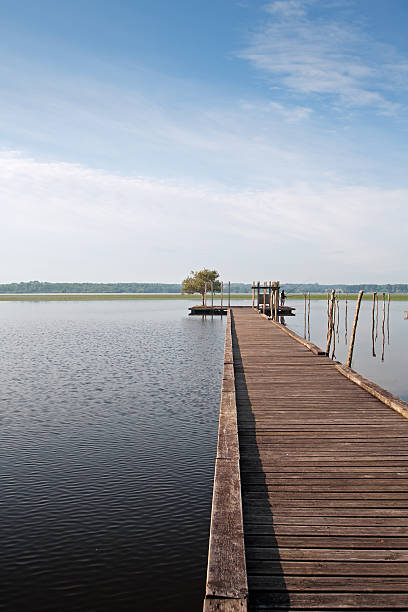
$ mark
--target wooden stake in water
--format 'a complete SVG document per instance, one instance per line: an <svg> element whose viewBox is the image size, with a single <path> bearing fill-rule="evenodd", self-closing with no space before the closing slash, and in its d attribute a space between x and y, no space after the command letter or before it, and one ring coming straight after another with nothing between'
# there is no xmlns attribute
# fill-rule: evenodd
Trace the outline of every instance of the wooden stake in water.
<svg viewBox="0 0 408 612"><path fill-rule="evenodd" d="M339 299L338 296L336 300L337 302L337 324L336 329L338 340L339 342L339 331L340 313Z"/></svg>
<svg viewBox="0 0 408 612"><path fill-rule="evenodd" d="M376 292L376 326L375 336L375 340L377 340L378 332L378 296Z"/></svg>
<svg viewBox="0 0 408 612"><path fill-rule="evenodd" d="M332 323L333 334L332 332L333 345L331 358L333 359L335 358L336 340L336 324L337 304L337 299L335 295Z"/></svg>
<svg viewBox="0 0 408 612"><path fill-rule="evenodd" d="M331 342L333 329L333 315L335 299L335 289L333 289L331 294L331 298L330 307L328 315L328 330L327 337L326 354L329 355L330 351Z"/></svg>
<svg viewBox="0 0 408 612"><path fill-rule="evenodd" d="M350 339L350 343L346 365L349 367L351 367L356 332L360 307L361 302L364 291L360 291L357 300L356 309L353 326Z"/></svg>
<svg viewBox="0 0 408 612"><path fill-rule="evenodd" d="M204 305L206 308L207 304L206 300L207 286L207 282L205 282L204 287Z"/></svg>
<svg viewBox="0 0 408 612"><path fill-rule="evenodd" d="M382 307L383 305L382 312L382 354L381 359L382 363L384 361L385 349L385 294L383 291L382 296L382 303L383 301Z"/></svg>
<svg viewBox="0 0 408 612"><path fill-rule="evenodd" d="M348 325L348 293L346 294L345 303L345 344L347 344Z"/></svg>
<svg viewBox="0 0 408 612"><path fill-rule="evenodd" d="M214 285L212 280L211 283L211 306L213 310L214 302Z"/></svg>
<svg viewBox="0 0 408 612"><path fill-rule="evenodd" d="M305 292L304 297L304 338L306 339L307 320L307 295Z"/></svg>
<svg viewBox="0 0 408 612"><path fill-rule="evenodd" d="M376 296L376 292L374 292L373 295L372 317L372 356L374 357L376 356L375 349L375 338L376 340L375 333L375 310Z"/></svg>
<svg viewBox="0 0 408 612"><path fill-rule="evenodd" d="M268 282L264 281L263 299L262 311L264 315L265 314L266 304L266 287L267 283Z"/></svg>

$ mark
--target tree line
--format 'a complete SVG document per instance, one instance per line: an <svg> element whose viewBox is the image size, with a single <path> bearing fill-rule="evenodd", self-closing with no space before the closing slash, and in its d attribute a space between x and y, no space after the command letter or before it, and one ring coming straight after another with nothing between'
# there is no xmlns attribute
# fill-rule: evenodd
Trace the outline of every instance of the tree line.
<svg viewBox="0 0 408 612"><path fill-rule="evenodd" d="M182 293L182 283L139 283L135 282L125 283L59 283L35 281L8 283L0 284L0 293L129 293L151 293L155 294L166 293ZM336 288L336 292L351 293L357 293L362 290L368 293L375 291L381 293L408 294L408 284L332 284L304 283L282 283L281 287L287 293L324 293ZM251 284L231 282L231 293L251 293Z"/></svg>

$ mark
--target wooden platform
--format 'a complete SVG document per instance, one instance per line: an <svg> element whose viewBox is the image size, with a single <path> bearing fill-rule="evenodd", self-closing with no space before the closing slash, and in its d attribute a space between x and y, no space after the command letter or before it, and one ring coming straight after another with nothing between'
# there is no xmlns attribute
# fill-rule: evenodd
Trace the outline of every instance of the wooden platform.
<svg viewBox="0 0 408 612"><path fill-rule="evenodd" d="M231 331L233 350L233 371L238 429L240 477L239 487L242 491L244 554L239 546L222 555L228 537L219 532L220 521L212 521L206 610L259 610L408 610L408 420L339 373L334 362L325 356L316 354L287 334L277 325L249 308L232 308ZM225 489L218 500L214 492L213 510L221 508L230 533L239 539L239 512L233 516L233 503L226 501ZM234 554L240 567L246 567L247 591L241 569L237 594L233 596L234 577L227 593L217 598L222 591L223 581L234 564ZM221 430L224 437L229 433L225 420Z"/></svg>
<svg viewBox="0 0 408 612"><path fill-rule="evenodd" d="M197 305L195 306L189 307L190 315L208 315L206 314L215 315L227 315L227 306L213 305L214 306L208 305L205 306L201 305Z"/></svg>

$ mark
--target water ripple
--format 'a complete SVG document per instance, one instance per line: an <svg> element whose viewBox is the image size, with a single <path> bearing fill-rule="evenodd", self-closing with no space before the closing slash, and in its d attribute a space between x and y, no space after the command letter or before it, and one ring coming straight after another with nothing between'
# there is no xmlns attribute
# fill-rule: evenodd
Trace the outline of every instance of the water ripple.
<svg viewBox="0 0 408 612"><path fill-rule="evenodd" d="M160 612L201 610L203 595L224 336L224 322L186 317L186 304L163 302L136 303L79 303L1 304L0 416L3 435L0 462L3 488L0 507L2 530L2 575L7 577L1 588L0 605L5 610L105 612L135 609Z"/></svg>

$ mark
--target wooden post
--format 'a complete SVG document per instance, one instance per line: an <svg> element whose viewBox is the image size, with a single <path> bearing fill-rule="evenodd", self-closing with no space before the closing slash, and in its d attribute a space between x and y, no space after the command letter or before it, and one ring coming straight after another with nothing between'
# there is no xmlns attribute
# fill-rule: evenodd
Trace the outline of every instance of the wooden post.
<svg viewBox="0 0 408 612"><path fill-rule="evenodd" d="M272 318L272 309L273 305L272 292L272 281L269 281L269 300L270 318Z"/></svg>
<svg viewBox="0 0 408 612"><path fill-rule="evenodd" d="M331 323L332 329L332 339L333 343L332 354L332 360L335 356L336 338L336 295L334 298L334 307L332 315Z"/></svg>
<svg viewBox="0 0 408 612"><path fill-rule="evenodd" d="M255 298L255 281L253 281L252 284L252 307L254 310Z"/></svg>
<svg viewBox="0 0 408 612"><path fill-rule="evenodd" d="M375 339L377 339L378 333L378 295L379 294L375 293L376 297L376 326Z"/></svg>
<svg viewBox="0 0 408 612"><path fill-rule="evenodd" d="M353 326L350 339L350 343L348 355L346 363L347 367L351 367L355 338L357 325L361 301L364 291L360 291L358 296Z"/></svg>
<svg viewBox="0 0 408 612"><path fill-rule="evenodd" d="M214 302L214 285L212 280L211 283L211 306L213 310Z"/></svg>
<svg viewBox="0 0 408 612"><path fill-rule="evenodd" d="M389 324L390 314L390 293L388 293L387 308L387 342L389 345L390 341L390 328Z"/></svg>
<svg viewBox="0 0 408 612"><path fill-rule="evenodd" d="M376 292L374 292L373 295L372 317L372 356L374 357L376 356L375 349L375 310L376 296Z"/></svg>
<svg viewBox="0 0 408 612"><path fill-rule="evenodd" d="M382 319L382 355L381 359L382 363L384 361L385 349L385 294L383 291L382 296L383 300Z"/></svg>
<svg viewBox="0 0 408 612"><path fill-rule="evenodd" d="M336 300L337 302L337 318L336 331L338 339L339 342L339 330L340 312L339 302L339 298L338 295Z"/></svg>
<svg viewBox="0 0 408 612"><path fill-rule="evenodd" d="M307 295L305 292L304 297L304 338L306 339L307 321Z"/></svg>
<svg viewBox="0 0 408 612"><path fill-rule="evenodd" d="M310 340L310 291L308 294L308 313L307 317L308 325L308 340Z"/></svg>
<svg viewBox="0 0 408 612"><path fill-rule="evenodd" d="M228 306L230 309L231 301L231 283L232 282L228 281Z"/></svg>
<svg viewBox="0 0 408 612"><path fill-rule="evenodd" d="M266 287L267 283L268 282L264 281L263 299L263 307L262 311L264 315L265 314L266 306Z"/></svg>
<svg viewBox="0 0 408 612"><path fill-rule="evenodd" d="M275 290L275 321L278 321L278 317L279 299L279 283L278 281Z"/></svg>
<svg viewBox="0 0 408 612"><path fill-rule="evenodd" d="M221 281L221 310L222 312L223 300L223 281Z"/></svg>
<svg viewBox="0 0 408 612"><path fill-rule="evenodd" d="M330 307L328 317L328 331L327 335L326 354L329 355L331 343L333 328L333 315L335 300L335 289L333 289L331 295Z"/></svg>
<svg viewBox="0 0 408 612"><path fill-rule="evenodd" d="M260 281L258 281L257 284L257 310L259 310L260 294Z"/></svg>
<svg viewBox="0 0 408 612"><path fill-rule="evenodd" d="M345 343L347 343L348 325L348 293L346 293L345 304Z"/></svg>
<svg viewBox="0 0 408 612"><path fill-rule="evenodd" d="M206 299L207 286L207 282L205 282L204 287L204 305L206 308L207 304Z"/></svg>

